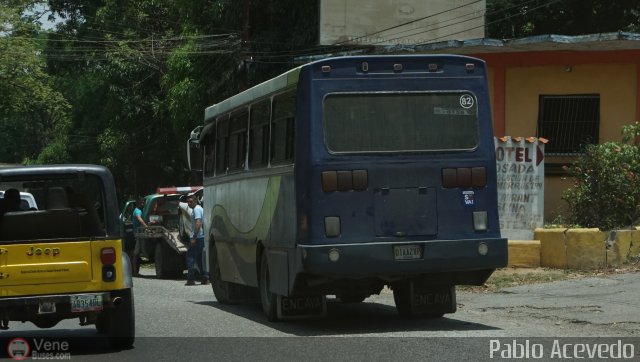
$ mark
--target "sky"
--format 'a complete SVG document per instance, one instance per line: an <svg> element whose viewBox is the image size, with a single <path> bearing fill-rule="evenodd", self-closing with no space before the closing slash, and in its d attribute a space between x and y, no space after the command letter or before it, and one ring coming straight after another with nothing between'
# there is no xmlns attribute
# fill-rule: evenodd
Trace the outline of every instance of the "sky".
<svg viewBox="0 0 640 362"><path fill-rule="evenodd" d="M44 15L39 19L42 24L42 28L45 30L50 30L54 29L56 24L60 23L64 20L57 18L53 21L49 21L48 17L50 13L48 10L48 5L45 3L35 4L34 11L36 13L40 13Z"/></svg>

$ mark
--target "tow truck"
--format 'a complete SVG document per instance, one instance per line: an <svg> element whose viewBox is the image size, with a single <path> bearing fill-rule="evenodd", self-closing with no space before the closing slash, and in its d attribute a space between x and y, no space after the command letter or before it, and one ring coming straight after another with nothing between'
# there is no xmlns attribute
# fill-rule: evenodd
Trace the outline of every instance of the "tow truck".
<svg viewBox="0 0 640 362"><path fill-rule="evenodd" d="M179 278L186 268L186 255L191 224L190 208L186 204L185 199L189 194L197 192L203 188L199 186L188 186L184 187L174 187L158 188L155 193L145 197L145 205L142 211L142 218L148 223L148 227L139 227L134 232L136 238L142 240L141 251L142 256L155 264L156 276L163 279Z"/></svg>

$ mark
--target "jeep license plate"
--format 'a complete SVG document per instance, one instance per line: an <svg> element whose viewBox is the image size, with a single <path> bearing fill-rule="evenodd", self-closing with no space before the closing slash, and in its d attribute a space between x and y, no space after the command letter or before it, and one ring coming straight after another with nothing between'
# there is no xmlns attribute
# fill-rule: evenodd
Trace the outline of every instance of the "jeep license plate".
<svg viewBox="0 0 640 362"><path fill-rule="evenodd" d="M102 298L102 294L88 294L84 295L70 295L71 312L74 312L101 311L103 310Z"/></svg>

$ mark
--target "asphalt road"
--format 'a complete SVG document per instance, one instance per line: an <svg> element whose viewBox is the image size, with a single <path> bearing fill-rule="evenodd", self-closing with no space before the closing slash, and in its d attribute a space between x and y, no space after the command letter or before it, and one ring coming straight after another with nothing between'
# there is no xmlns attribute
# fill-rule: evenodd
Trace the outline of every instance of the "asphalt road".
<svg viewBox="0 0 640 362"><path fill-rule="evenodd" d="M11 323L9 331L0 333L1 338L21 337L32 342L53 337L73 339L76 344L71 354L72 360L191 360L323 360L434 360L494 360L507 350L517 351L520 345L530 353L541 352L530 345L538 344L545 349L541 360L558 360L551 355L555 343L575 345L585 343L630 346L634 348L634 357L640 355L640 272L508 288L495 293L458 292L458 312L439 319L407 319L397 316L391 292L387 290L358 304L344 304L329 299L327 318L320 319L272 323L265 318L259 305L223 305L216 302L210 286L184 286L184 280L158 280L151 269L143 269L144 277L134 279L137 339L133 350L111 351L102 340L92 339L97 336L93 327L79 327L75 320L63 321L51 330L39 330L29 323ZM74 337L86 337L82 343L79 347Z"/></svg>

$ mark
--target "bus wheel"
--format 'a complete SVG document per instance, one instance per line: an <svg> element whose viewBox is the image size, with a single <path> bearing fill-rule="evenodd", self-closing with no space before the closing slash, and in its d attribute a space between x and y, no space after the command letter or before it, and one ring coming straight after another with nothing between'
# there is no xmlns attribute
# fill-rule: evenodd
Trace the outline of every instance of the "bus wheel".
<svg viewBox="0 0 640 362"><path fill-rule="evenodd" d="M269 321L277 321L277 296L269 291L269 272L266 249L262 254L260 266L260 271L259 286L262 308Z"/></svg>
<svg viewBox="0 0 640 362"><path fill-rule="evenodd" d="M217 255L217 251L213 240L210 242L209 255L210 278L212 289L217 301L222 304L231 304L232 302L229 295L229 283L222 281L221 277L220 268L218 262Z"/></svg>

